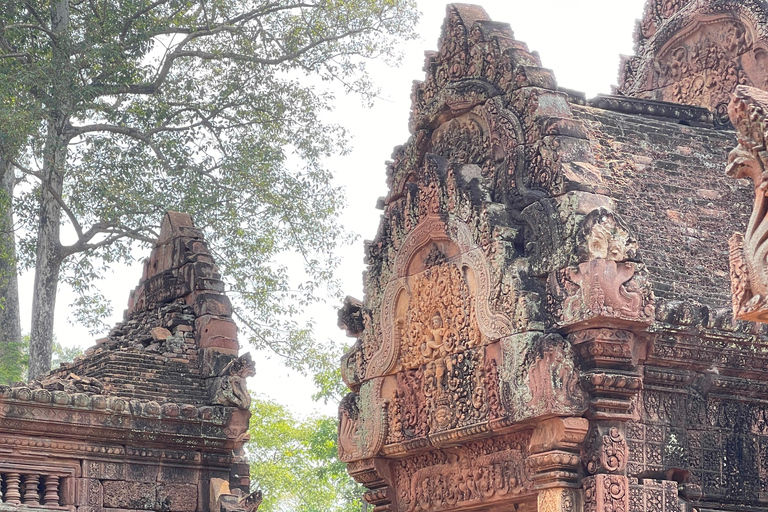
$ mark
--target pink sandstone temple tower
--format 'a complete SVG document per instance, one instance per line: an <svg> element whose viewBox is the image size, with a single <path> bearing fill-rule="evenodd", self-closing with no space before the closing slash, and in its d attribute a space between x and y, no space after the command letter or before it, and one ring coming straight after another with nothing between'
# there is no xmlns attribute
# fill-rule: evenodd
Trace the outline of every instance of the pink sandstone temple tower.
<svg viewBox="0 0 768 512"><path fill-rule="evenodd" d="M424 81L413 86L409 141L396 148L387 168L388 191L379 230L366 248L365 299L348 299L339 314L340 324L357 341L342 361L342 375L351 391L339 408L340 455L350 474L367 488L365 498L375 512L489 511L494 512L661 512L768 511L768 342L765 325L733 318L758 319L768 296L765 173L768 89L768 3L761 0L650 0L636 31L636 55L623 59L617 91L592 99L558 86L553 75L504 23L491 21L481 6L449 5L437 51L426 53ZM747 232L730 242L731 233L747 226ZM734 263L732 300L729 254Z"/></svg>

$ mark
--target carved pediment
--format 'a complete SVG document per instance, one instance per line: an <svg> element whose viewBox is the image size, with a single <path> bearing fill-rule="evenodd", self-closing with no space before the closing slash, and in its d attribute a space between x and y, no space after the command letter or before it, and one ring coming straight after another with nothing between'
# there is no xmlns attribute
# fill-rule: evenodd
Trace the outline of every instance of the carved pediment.
<svg viewBox="0 0 768 512"><path fill-rule="evenodd" d="M747 85L765 89L768 85L768 40L763 21L768 14L763 3L750 1L714 0L695 2L680 0L654 0L647 4L645 14L638 33L638 53L623 62L619 90L624 95L705 107L718 114L718 122L728 123L727 107L731 94L738 85Z"/></svg>

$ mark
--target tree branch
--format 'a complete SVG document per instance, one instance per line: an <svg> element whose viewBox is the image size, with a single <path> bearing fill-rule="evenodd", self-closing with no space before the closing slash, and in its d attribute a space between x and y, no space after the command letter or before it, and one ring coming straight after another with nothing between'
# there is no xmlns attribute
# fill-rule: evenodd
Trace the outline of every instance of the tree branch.
<svg viewBox="0 0 768 512"><path fill-rule="evenodd" d="M74 213L65 203L61 195L54 190L45 179L42 173L26 167L14 160L9 160L11 164L22 172L22 173L36 177L41 183L43 187L47 190L66 214L77 234L78 238L83 237L83 230Z"/></svg>
<svg viewBox="0 0 768 512"><path fill-rule="evenodd" d="M100 132L106 132L120 134L143 142L149 146L160 160L165 161L165 157L162 152L151 139L148 134L133 128L122 126L106 124L94 124L82 126L73 126L67 130L67 138L73 138L87 133Z"/></svg>

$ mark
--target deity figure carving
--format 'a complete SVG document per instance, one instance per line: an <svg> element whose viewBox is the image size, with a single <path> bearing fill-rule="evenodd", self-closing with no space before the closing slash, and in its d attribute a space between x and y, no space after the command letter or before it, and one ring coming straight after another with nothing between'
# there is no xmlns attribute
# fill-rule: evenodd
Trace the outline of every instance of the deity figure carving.
<svg viewBox="0 0 768 512"><path fill-rule="evenodd" d="M631 236L628 229L617 216L605 208L599 208L589 213L583 221L578 237L578 251L581 262L576 266L565 268L550 274L548 281L548 306L555 325L562 327L585 324L600 318L647 323L652 320L654 311L652 293L643 273L645 267L637 260L637 243Z"/></svg>
<svg viewBox="0 0 768 512"><path fill-rule="evenodd" d="M441 263L432 266L412 278L411 294L403 296L402 300L408 303L405 315L400 318L401 351L400 356L403 366L409 368L453 353L471 348L478 344L481 338L475 317L472 298L468 285L457 266L452 263Z"/></svg>
<svg viewBox="0 0 768 512"><path fill-rule="evenodd" d="M432 319L432 325L425 330L425 339L420 348L420 352L425 358L430 359L436 356L443 356L452 351L457 340L458 335L454 329L445 327L440 313L436 312Z"/></svg>
<svg viewBox="0 0 768 512"><path fill-rule="evenodd" d="M768 189L766 135L768 128L766 117L768 110L768 93L754 88L741 86L737 88L729 108L729 114L732 122L738 131L738 145L730 154L726 173L731 177L752 179L755 191L755 200L751 216L744 234L736 232L730 240L731 279L734 314L734 318L764 322L768 321L768 247L765 236L768 232L768 200L766 196Z"/></svg>

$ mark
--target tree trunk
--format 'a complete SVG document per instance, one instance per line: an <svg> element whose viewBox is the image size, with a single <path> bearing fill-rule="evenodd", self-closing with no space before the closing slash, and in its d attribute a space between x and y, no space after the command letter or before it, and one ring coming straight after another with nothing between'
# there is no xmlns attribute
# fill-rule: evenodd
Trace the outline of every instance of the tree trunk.
<svg viewBox="0 0 768 512"><path fill-rule="evenodd" d="M53 73L51 103L45 106L49 108L46 139L44 149L37 244L30 338L28 379L33 379L48 372L51 365L55 304L62 258L62 248L59 235L61 219L61 208L57 200L61 198L68 141L62 134L69 121L68 115L72 100L69 96L70 66L66 33L69 27L69 0L56 0L51 6L51 29L58 37L52 48Z"/></svg>
<svg viewBox="0 0 768 512"><path fill-rule="evenodd" d="M67 142L60 137L57 123L51 119L48 124L48 131L44 151L43 167L42 171L44 180L42 187L36 253L35 276L29 354L29 380L33 379L50 371L51 362L55 305L59 276L62 260L62 250L59 237L61 210L56 198L61 196L63 185L63 171L67 150Z"/></svg>
<svg viewBox="0 0 768 512"><path fill-rule="evenodd" d="M12 202L14 183L14 172L9 162L0 156L0 343L21 342L21 330L19 304L15 238L13 226L13 215Z"/></svg>

